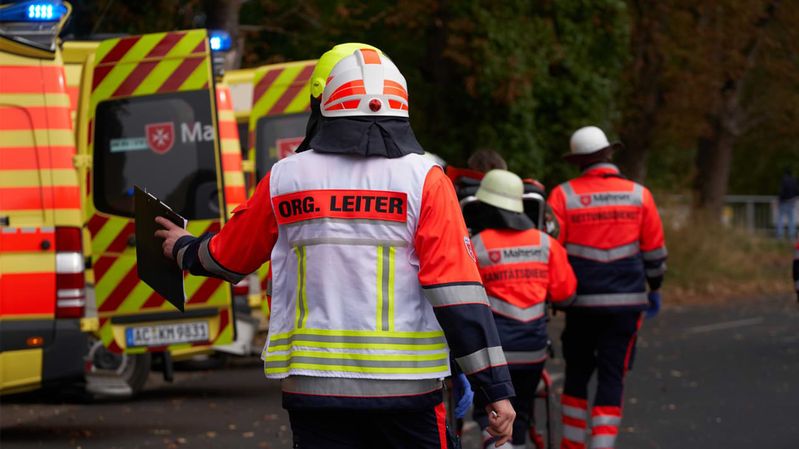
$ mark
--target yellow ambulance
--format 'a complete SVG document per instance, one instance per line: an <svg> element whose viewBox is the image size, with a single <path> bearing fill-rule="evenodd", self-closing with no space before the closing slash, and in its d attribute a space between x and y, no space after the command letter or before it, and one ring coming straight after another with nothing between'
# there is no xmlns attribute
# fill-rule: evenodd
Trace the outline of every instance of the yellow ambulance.
<svg viewBox="0 0 799 449"><path fill-rule="evenodd" d="M226 93L215 86L211 46L207 30L190 30L107 39L97 44L65 44L70 63L84 66L71 72L79 76L79 95L76 109L78 154L76 160L84 196L84 223L91 250L89 260L96 306L98 343L92 348L91 360L97 372L126 379L131 394L142 387L153 355L161 357L165 375L169 378L173 357L210 352L214 346L230 345L236 338L231 285L218 280L187 275L184 282L187 296L186 313L180 313L139 279L136 269L132 192L135 184L156 195L189 220L188 228L192 233L214 232L245 196L239 148L225 144L238 141L235 125L218 106L229 105Z"/></svg>
<svg viewBox="0 0 799 449"><path fill-rule="evenodd" d="M72 164L75 150L62 62L57 43L57 36L70 12L70 6L60 1L26 1L0 6L0 161L0 305L0 394L30 390L49 385L76 382L83 378L83 358L88 348L86 336L80 328L86 301L81 235L81 198L77 176Z"/></svg>

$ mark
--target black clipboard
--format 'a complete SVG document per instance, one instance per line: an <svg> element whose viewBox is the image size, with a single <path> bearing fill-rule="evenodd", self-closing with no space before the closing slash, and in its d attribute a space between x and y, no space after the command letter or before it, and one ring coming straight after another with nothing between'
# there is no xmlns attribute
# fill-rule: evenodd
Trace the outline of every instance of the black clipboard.
<svg viewBox="0 0 799 449"><path fill-rule="evenodd" d="M187 221L156 197L137 186L134 187L135 239L136 245L137 269L139 278L183 313L186 299L182 271L174 261L165 257L162 249L163 239L155 237L155 232L163 228L155 222L155 217L160 216L168 219L177 225L185 229Z"/></svg>

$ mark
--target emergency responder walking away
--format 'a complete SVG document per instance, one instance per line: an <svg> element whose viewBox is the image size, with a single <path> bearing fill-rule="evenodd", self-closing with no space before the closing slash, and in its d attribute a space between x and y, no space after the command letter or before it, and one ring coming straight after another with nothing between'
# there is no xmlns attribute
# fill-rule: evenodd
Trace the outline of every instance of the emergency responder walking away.
<svg viewBox="0 0 799 449"><path fill-rule="evenodd" d="M536 229L528 216L524 214L523 201L524 188L522 179L509 171L496 169L488 172L482 180L476 195L485 210L482 214L486 221L484 229L472 238L480 272L497 326L505 356L509 366L516 396L511 402L517 413L511 442L502 448L525 448L528 432L533 424L534 398L547 357L548 339L546 328L547 322L545 311L547 300L564 305L574 299L576 280L564 249L555 239ZM473 416L483 430L488 427L488 415L479 407L475 407ZM484 430L483 437L484 447L488 447L493 438Z"/></svg>
<svg viewBox="0 0 799 449"><path fill-rule="evenodd" d="M312 109L307 135L297 154L277 162L248 202L240 206L218 234L194 237L162 220L165 253L194 274L216 276L236 282L271 258L273 282L269 337L263 352L266 377L282 380L283 405L289 412L295 448L447 448L441 378L449 375L449 351L474 386L479 403L489 413L489 431L501 444L509 439L515 414L508 399L514 395L509 373L452 184L438 165L426 158L409 125L407 82L392 61L376 48L362 44L342 44L322 55L311 77Z"/></svg>
<svg viewBox="0 0 799 449"><path fill-rule="evenodd" d="M623 384L624 376L631 366L642 313L646 309L648 317L656 314L660 305L659 291L665 270L666 251L661 221L652 196L648 189L623 177L616 166L610 163L613 152L620 144L610 144L601 129L591 126L578 129L571 137L571 153L563 157L583 170L580 176L562 184L552 191L549 202L561 225L560 241L564 243L578 282L576 300L566 309L566 326L562 336L563 349L566 366L564 391L562 397L563 428L562 449L583 449L590 423L590 448L613 448L621 421ZM587 386L593 372L597 371L598 383L593 405L589 414Z"/></svg>

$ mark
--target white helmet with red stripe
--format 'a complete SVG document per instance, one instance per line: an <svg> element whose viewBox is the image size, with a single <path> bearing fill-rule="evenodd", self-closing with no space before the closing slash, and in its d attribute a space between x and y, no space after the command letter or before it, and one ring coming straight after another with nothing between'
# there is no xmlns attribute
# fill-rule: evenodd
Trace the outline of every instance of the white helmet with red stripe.
<svg viewBox="0 0 799 449"><path fill-rule="evenodd" d="M398 69L390 59L379 51L372 48L361 48L354 51L352 55L345 57L334 66L327 78L321 100L321 114L326 117L373 116L385 116L408 117L408 97L406 81Z"/></svg>

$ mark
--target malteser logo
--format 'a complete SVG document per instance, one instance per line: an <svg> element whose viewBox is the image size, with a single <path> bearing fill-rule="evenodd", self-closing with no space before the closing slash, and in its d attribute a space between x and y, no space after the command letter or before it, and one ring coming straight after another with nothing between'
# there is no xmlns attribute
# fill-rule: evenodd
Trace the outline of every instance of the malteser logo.
<svg viewBox="0 0 799 449"><path fill-rule="evenodd" d="M612 205L631 205L635 203L633 195L630 193L595 193L593 194L588 194L580 195L579 199L581 206L586 207L593 206L598 207Z"/></svg>
<svg viewBox="0 0 799 449"><path fill-rule="evenodd" d="M327 190L313 190L282 195L274 197L274 203L277 207L277 216L279 224L288 224L300 221L324 218L357 219L405 222L407 213L406 201L406 193L381 191Z"/></svg>
<svg viewBox="0 0 799 449"><path fill-rule="evenodd" d="M524 262L530 262L541 261L545 259L544 253L542 248L538 246L532 246L528 247L522 247L506 248L488 251L488 258L492 264L508 264Z"/></svg>
<svg viewBox="0 0 799 449"><path fill-rule="evenodd" d="M162 122L160 123L154 123L145 125L145 131L148 147L157 154L163 154L169 151L173 147L175 139L174 126L173 122Z"/></svg>

